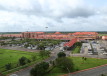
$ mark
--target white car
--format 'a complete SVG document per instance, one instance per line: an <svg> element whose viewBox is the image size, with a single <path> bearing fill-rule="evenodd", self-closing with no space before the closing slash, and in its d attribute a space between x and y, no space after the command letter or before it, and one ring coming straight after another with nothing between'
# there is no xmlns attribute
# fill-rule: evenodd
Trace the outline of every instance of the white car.
<svg viewBox="0 0 107 76"><path fill-rule="evenodd" d="M104 52L103 55L107 55L107 52Z"/></svg>

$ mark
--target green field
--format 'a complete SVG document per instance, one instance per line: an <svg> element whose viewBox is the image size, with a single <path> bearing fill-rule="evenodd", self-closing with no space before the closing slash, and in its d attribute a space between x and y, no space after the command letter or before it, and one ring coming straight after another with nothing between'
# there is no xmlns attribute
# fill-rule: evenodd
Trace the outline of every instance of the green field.
<svg viewBox="0 0 107 76"><path fill-rule="evenodd" d="M37 55L37 60L42 60L42 58L40 58L39 53L28 52L24 51L12 50L4 49L0 49L0 72L5 72L6 71L5 66L5 64L12 63L12 67L14 68L17 64L20 57L21 58L23 56L31 60L31 56L34 54Z"/></svg>
<svg viewBox="0 0 107 76"><path fill-rule="evenodd" d="M107 34L99 34L99 36L107 36Z"/></svg>
<svg viewBox="0 0 107 76"><path fill-rule="evenodd" d="M83 62L82 58L80 57L68 57L73 60L74 66L74 70L71 71L73 72L81 70L90 68L98 66L105 64L107 64L107 60L103 59L87 58L87 60ZM55 67L48 75L45 76L57 76L65 74L68 74L66 72L59 68Z"/></svg>
<svg viewBox="0 0 107 76"><path fill-rule="evenodd" d="M82 47L79 46L75 47L72 51L72 53L80 53L80 48Z"/></svg>

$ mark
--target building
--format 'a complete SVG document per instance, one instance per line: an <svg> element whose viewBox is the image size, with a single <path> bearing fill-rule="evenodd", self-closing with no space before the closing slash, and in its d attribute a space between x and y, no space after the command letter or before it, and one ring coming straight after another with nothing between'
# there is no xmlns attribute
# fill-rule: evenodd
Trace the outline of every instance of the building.
<svg viewBox="0 0 107 76"><path fill-rule="evenodd" d="M70 40L74 38L77 38L79 40L94 39L96 39L98 35L98 33L96 32L82 32L68 33L66 34L58 32L52 33L38 32L23 32L22 35L23 38L28 38L41 39L55 39L66 40Z"/></svg>
<svg viewBox="0 0 107 76"><path fill-rule="evenodd" d="M38 38L38 36L43 35L44 35L44 32L23 32L21 33L23 38Z"/></svg>
<svg viewBox="0 0 107 76"><path fill-rule="evenodd" d="M107 40L107 36L102 36L102 40Z"/></svg>
<svg viewBox="0 0 107 76"><path fill-rule="evenodd" d="M52 33L38 32L23 32L22 35L23 38L27 38L36 39L54 39L67 40L71 40L72 37L71 34L66 34L58 32Z"/></svg>
<svg viewBox="0 0 107 76"><path fill-rule="evenodd" d="M81 40L90 40L97 39L98 33L96 32L76 32L72 34L72 36Z"/></svg>
<svg viewBox="0 0 107 76"><path fill-rule="evenodd" d="M6 34L0 35L0 36L5 37L20 37L24 38L37 39L53 39L66 40L70 40L76 38L77 38L78 42L80 40L84 40L88 39L86 40L93 39L97 39L98 35L98 33L96 32L82 32L68 33L63 33L57 32L53 33L39 32L23 32L20 34ZM104 40L105 37L106 36L102 37Z"/></svg>
<svg viewBox="0 0 107 76"><path fill-rule="evenodd" d="M15 37L19 38L22 37L22 34L3 34L1 35L0 36L1 37Z"/></svg>

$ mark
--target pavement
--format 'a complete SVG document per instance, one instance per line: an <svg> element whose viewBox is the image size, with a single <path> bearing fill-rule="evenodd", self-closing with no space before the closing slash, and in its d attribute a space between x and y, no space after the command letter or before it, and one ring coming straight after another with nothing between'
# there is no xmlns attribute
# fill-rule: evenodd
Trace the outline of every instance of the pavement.
<svg viewBox="0 0 107 76"><path fill-rule="evenodd" d="M73 73L68 76L102 76L100 75L103 74L107 74L107 65L103 66L100 67L91 69L84 71L86 70L78 72L73 74ZM67 76L69 75L65 75Z"/></svg>
<svg viewBox="0 0 107 76"><path fill-rule="evenodd" d="M27 48L16 46L12 47L8 46L0 46L0 48L5 49L15 50L24 51L35 52L39 52L40 50L27 49Z"/></svg>

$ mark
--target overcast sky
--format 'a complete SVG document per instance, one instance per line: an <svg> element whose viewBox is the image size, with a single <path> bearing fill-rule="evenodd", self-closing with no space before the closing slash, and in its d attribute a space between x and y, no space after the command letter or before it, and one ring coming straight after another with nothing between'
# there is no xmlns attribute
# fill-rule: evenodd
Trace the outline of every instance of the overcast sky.
<svg viewBox="0 0 107 76"><path fill-rule="evenodd" d="M46 31L46 28L44 27L48 27L47 31L107 31L107 0L0 0L0 32L15 32L32 31Z"/></svg>

